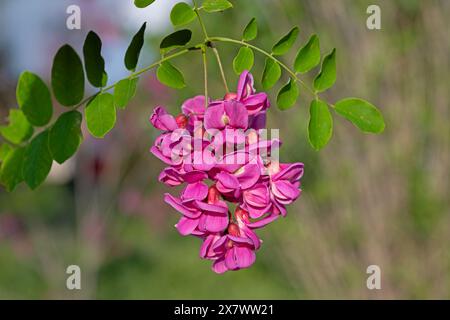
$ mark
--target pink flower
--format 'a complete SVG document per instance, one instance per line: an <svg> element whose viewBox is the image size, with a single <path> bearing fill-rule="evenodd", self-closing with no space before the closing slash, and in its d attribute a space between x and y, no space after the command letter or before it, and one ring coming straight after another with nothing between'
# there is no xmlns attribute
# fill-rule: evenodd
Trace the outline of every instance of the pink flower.
<svg viewBox="0 0 450 320"><path fill-rule="evenodd" d="M214 187L211 187L209 191L207 185L201 181L196 183L187 185L182 194L180 199L169 194L165 194L165 201L175 209L180 212L183 216L176 226L181 235L185 235L192 234L201 235L207 232L215 233L225 230L228 225L228 205L217 197L212 197L211 194L215 193Z"/></svg>
<svg viewBox="0 0 450 320"><path fill-rule="evenodd" d="M286 215L286 210L285 206L295 201L300 195L301 190L299 189L300 183L299 181L303 174L303 163L285 164L278 164L274 163L268 171L274 170L273 173L269 172L271 179L270 185L272 202L277 210L284 216Z"/></svg>
<svg viewBox="0 0 450 320"><path fill-rule="evenodd" d="M174 117L166 112L166 110L162 107L158 107L156 108L155 108L153 113L150 118L150 122L152 123L154 127L160 130L167 131L173 131L179 128L176 121Z"/></svg>
<svg viewBox="0 0 450 320"><path fill-rule="evenodd" d="M256 254L262 243L255 230L266 226L287 213L286 206L295 201L300 195L300 179L303 174L303 163L281 164L270 158L281 145L281 141L275 138L268 140L263 130L266 126L266 111L271 106L265 92L255 93L252 74L246 71L241 74L236 93L227 93L223 99L210 102L208 97L208 108L205 107L205 96L199 96L186 100L181 107L182 113L175 117L167 113L163 107L156 107L150 119L151 124L162 132L149 150L168 166L158 176L159 181L171 187L186 184L179 197L165 193L164 200L182 215L176 226L181 235L191 235L201 238L203 242L200 251L200 257L213 261L212 269L217 273L248 268L255 262ZM230 214L228 203L235 207L235 212Z"/></svg>
<svg viewBox="0 0 450 320"><path fill-rule="evenodd" d="M208 108L205 113L205 129L223 129L228 126L234 128L247 129L248 123L248 114L246 109L244 105L240 102L233 100L228 101L217 101L212 103Z"/></svg>
<svg viewBox="0 0 450 320"><path fill-rule="evenodd" d="M207 236L202 245L200 252L200 256L205 259L209 259L214 261L212 267L213 271L220 274L230 270L234 271L250 267L255 262L256 256L255 251L259 248L260 242L259 238L250 230L247 231L253 234L250 238L236 223L230 223L227 230L227 234L222 236L216 234Z"/></svg>
<svg viewBox="0 0 450 320"><path fill-rule="evenodd" d="M191 130L195 127L195 122L202 122L204 117L205 109L205 97L203 96L197 96L195 97L187 100L183 103L181 107L183 114L187 116L189 129Z"/></svg>

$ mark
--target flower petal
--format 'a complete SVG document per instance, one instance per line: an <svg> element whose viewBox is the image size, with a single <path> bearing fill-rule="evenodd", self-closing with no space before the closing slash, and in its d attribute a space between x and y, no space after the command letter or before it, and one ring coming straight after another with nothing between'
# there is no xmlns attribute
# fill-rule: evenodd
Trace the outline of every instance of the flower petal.
<svg viewBox="0 0 450 320"><path fill-rule="evenodd" d="M176 225L175 227L176 227L180 234L186 236L186 235L190 235L195 229L198 225L199 221L198 219L191 219L184 217L182 217Z"/></svg>

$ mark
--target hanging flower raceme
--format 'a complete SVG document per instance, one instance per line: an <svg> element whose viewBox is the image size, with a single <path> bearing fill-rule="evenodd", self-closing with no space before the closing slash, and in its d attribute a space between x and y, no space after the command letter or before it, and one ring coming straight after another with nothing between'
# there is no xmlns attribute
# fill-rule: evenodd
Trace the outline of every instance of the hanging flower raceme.
<svg viewBox="0 0 450 320"><path fill-rule="evenodd" d="M182 215L176 226L181 235L191 235L201 238L203 242L199 257L213 261L213 270L218 273L250 267L254 262L256 257L255 252L259 249L262 242L254 231L265 226L287 213L286 206L295 201L300 195L300 179L303 173L303 163L283 164L277 159L278 149L282 142L276 137L267 138L266 121L266 112L270 105L267 94L255 92L252 75L245 70L240 77L236 93L227 93L223 100L205 101L205 96L198 96L188 100L181 107L181 113L177 116L172 116L162 107L156 107L150 119L153 126L161 131L150 151L168 165L160 174L159 181L169 186L186 185L179 197L169 194L165 194L164 200Z"/></svg>

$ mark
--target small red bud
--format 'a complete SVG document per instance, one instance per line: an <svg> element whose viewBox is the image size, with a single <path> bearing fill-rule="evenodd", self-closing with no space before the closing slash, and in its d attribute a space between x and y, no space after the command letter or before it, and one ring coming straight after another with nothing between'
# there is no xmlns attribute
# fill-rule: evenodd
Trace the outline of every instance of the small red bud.
<svg viewBox="0 0 450 320"><path fill-rule="evenodd" d="M186 128L188 121L188 117L183 114L179 114L175 119L178 126L178 127L183 129Z"/></svg>
<svg viewBox="0 0 450 320"><path fill-rule="evenodd" d="M233 236L240 236L240 232L239 228L236 224L232 223L230 223L228 227L228 233Z"/></svg>
<svg viewBox="0 0 450 320"><path fill-rule="evenodd" d="M220 193L215 186L211 186L208 191L208 199L207 197L208 204L215 204L218 200L219 202L220 197Z"/></svg>
<svg viewBox="0 0 450 320"><path fill-rule="evenodd" d="M237 207L235 211L235 215L236 219L245 222L249 222L249 217L248 212L239 207Z"/></svg>
<svg viewBox="0 0 450 320"><path fill-rule="evenodd" d="M226 93L223 100L227 101L232 100L237 98L237 94L235 93Z"/></svg>

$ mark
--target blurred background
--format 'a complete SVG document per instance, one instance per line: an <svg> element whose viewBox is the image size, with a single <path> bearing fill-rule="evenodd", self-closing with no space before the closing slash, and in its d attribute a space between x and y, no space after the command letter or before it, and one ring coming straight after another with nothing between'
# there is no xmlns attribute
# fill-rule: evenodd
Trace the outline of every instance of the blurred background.
<svg viewBox="0 0 450 320"><path fill-rule="evenodd" d="M279 128L284 144L279 155L282 161L300 161L306 163L302 197L289 208L288 215L258 233L265 241L252 268L218 276L210 270L210 262L198 259L199 239L181 237L174 228L178 214L163 202L163 193L171 190L156 181L164 165L147 151L158 133L147 122L155 105L164 105L173 113L178 113L180 104L188 97L202 93L201 54L196 52L173 61L184 71L188 87L180 91L168 89L159 84L152 72L140 79L138 94L126 111L119 112L117 126L104 140L95 140L84 130L85 139L76 157L62 166L54 164L48 181L33 193L23 185L10 195L0 188L0 298L48 299L310 299L367 298L371 299L450 298L450 89L450 0L291 0L269 1L234 0L235 9L204 17L210 34L238 38L250 18L257 17L260 32L256 44L268 49L294 25L300 25L300 40L304 44L313 32L320 36L323 54L336 47L338 51L338 82L326 95L331 102L349 96L364 97L383 111L387 125L385 133L379 136L363 135L345 120L336 118L334 136L329 146L317 154L307 143L308 102L306 93L290 111L282 112L273 107L269 113L269 127ZM103 53L111 83L127 75L122 59L131 37L145 20L149 22L146 44L139 65L144 66L159 58L158 45L161 38L172 31L168 17L175 0L158 0L146 10L136 9L131 1L81 0L7 0L0 3L0 124L5 124L9 108L15 108L15 87L19 74L26 69L39 74L48 81L53 56L62 44L70 43L80 52L88 30L95 30L104 41ZM218 44L230 86L236 87L237 77L232 70L232 60L238 49L229 44ZM66 267L73 264L80 265L82 273L82 290L66 290ZM210 91L213 97L224 96L217 66L209 52ZM366 29L367 8L372 3L381 7L382 30ZM81 7L81 30L68 30L66 9L71 3ZM380 266L382 290L368 290L366 268L373 264ZM259 86L264 60L258 55L253 72ZM196 34L193 44L202 36L195 20L190 26ZM283 60L289 64L295 59L295 49ZM272 102L279 86L270 92Z"/></svg>

